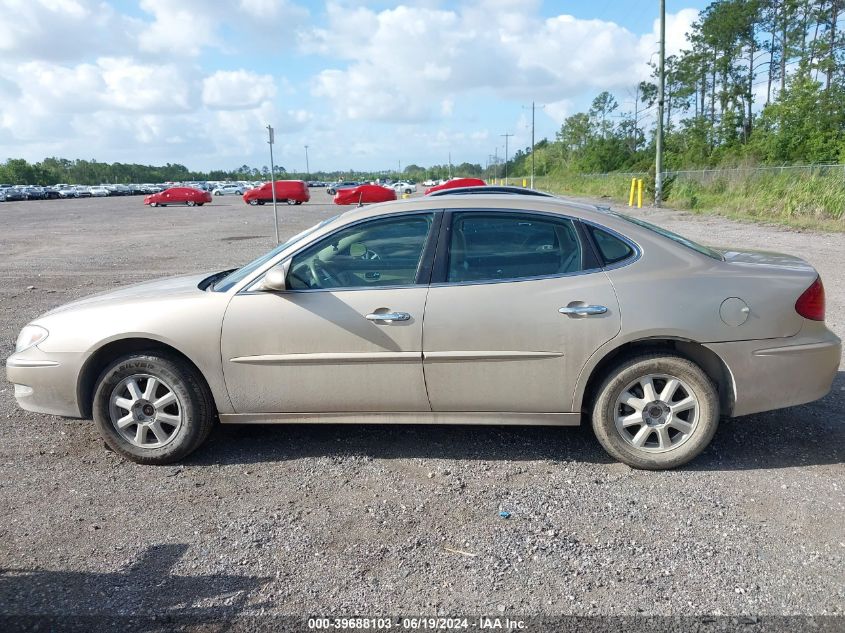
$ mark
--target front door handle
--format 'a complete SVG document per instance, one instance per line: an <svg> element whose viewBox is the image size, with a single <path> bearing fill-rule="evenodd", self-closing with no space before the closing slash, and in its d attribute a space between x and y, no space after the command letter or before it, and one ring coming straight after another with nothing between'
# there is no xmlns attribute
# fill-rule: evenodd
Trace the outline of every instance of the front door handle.
<svg viewBox="0 0 845 633"><path fill-rule="evenodd" d="M387 312L383 313L370 313L365 316L366 319L372 321L406 321L410 320L411 316L409 313L401 312Z"/></svg>
<svg viewBox="0 0 845 633"><path fill-rule="evenodd" d="M590 316L603 314L607 312L607 307L599 305L570 305L559 309L560 313L571 317Z"/></svg>

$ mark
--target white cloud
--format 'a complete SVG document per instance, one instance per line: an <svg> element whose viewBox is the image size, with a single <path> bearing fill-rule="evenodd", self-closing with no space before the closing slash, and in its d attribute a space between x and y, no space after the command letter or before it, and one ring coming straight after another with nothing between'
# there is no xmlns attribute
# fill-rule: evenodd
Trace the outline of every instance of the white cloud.
<svg viewBox="0 0 845 633"><path fill-rule="evenodd" d="M116 12L111 6L98 0L2 0L2 27L0 31L0 58L7 61L18 60L41 60L60 61L65 63L80 60L89 55L105 54L119 46L132 48L136 32L142 27L139 21Z"/></svg>
<svg viewBox="0 0 845 633"><path fill-rule="evenodd" d="M246 35L253 46L257 43L272 44L274 51L293 40L295 31L308 16L307 10L287 0L240 0L236 6L229 0L140 0L140 7L153 17L153 21L139 34L139 45L142 50L151 53L172 54L196 57L206 48L215 48L228 52L237 52L236 48L229 46L225 34L229 31Z"/></svg>
<svg viewBox="0 0 845 633"><path fill-rule="evenodd" d="M312 87L313 95L331 100L338 115L348 119L399 122L423 121L453 113L443 104L459 95L488 90L499 98L544 101L561 106L584 94L632 86L649 75L648 60L657 40L654 32L639 36L611 21L579 19L566 14L544 19L539 16L536 1L519 4L503 0L487 0L456 10L401 6L376 12L365 7L351 8L331 2L327 7L327 28L316 28L299 37L302 50L345 60L346 66L325 69L316 76ZM686 9L668 17L667 40L670 54L683 44L685 31L697 16L696 10Z"/></svg>
<svg viewBox="0 0 845 633"><path fill-rule="evenodd" d="M202 94L203 102L208 108L226 110L237 110L254 108L266 101L272 100L276 94L276 87L272 75L261 75L243 70L235 71L219 71L203 79L203 89Z"/></svg>
<svg viewBox="0 0 845 633"><path fill-rule="evenodd" d="M158 53L166 53L178 55L197 56L203 48L217 41L217 26L213 11L202 0L141 0L140 5L143 10L153 15L154 20L139 36L139 46L144 51Z"/></svg>

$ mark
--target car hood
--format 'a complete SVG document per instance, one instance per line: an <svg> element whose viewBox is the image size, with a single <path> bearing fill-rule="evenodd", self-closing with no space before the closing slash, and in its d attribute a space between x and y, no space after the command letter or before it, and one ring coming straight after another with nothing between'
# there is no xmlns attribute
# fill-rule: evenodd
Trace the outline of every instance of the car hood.
<svg viewBox="0 0 845 633"><path fill-rule="evenodd" d="M42 315L49 316L58 313L105 303L133 303L149 299L159 300L202 293L198 286L200 282L210 276L213 272L206 273L164 278L123 287L113 290L95 294L60 306Z"/></svg>
<svg viewBox="0 0 845 633"><path fill-rule="evenodd" d="M781 253L759 250L741 250L729 248L718 248L717 251L722 254L726 262L731 263L752 264L806 271L814 271L814 268L806 261L798 257Z"/></svg>

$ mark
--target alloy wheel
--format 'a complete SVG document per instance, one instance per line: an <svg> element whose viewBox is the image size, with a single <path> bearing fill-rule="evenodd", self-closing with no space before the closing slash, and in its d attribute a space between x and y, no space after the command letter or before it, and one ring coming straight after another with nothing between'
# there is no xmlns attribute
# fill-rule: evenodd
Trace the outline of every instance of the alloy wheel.
<svg viewBox="0 0 845 633"><path fill-rule="evenodd" d="M637 450L654 453L661 453L677 448L686 442L694 433L699 417L700 405L697 397L688 384L677 377L665 374L647 374L630 383L617 398L615 410L615 428L624 441Z"/></svg>
<svg viewBox="0 0 845 633"><path fill-rule="evenodd" d="M183 424L183 407L173 388L160 378L147 374L136 374L123 379L112 391L109 401L109 412L112 425L123 438L136 447L148 449L160 448L170 443L177 435Z"/></svg>

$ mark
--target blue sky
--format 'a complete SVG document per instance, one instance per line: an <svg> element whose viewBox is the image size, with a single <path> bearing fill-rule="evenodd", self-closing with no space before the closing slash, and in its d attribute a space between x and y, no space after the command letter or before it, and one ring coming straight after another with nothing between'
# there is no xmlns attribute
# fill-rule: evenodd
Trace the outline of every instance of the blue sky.
<svg viewBox="0 0 845 633"><path fill-rule="evenodd" d="M511 132L510 150L530 144L530 102L546 105L537 114L537 138L551 137L567 115L585 109L598 91L611 90L627 110L635 84L648 76L647 62L657 47L657 0L591 1L490 0L395 2L267 0L0 0L4 28L0 33L0 160L16 156L38 161L46 156L160 164L177 161L193 169L231 168L244 164L259 167L267 163L263 127L269 123L277 129L276 161L290 170L305 170L304 145L309 144L310 169L391 169L413 163L424 165L466 161L484 164L493 152L504 153L502 134ZM672 53L683 46L685 32L705 2L668 0L667 45Z"/></svg>

